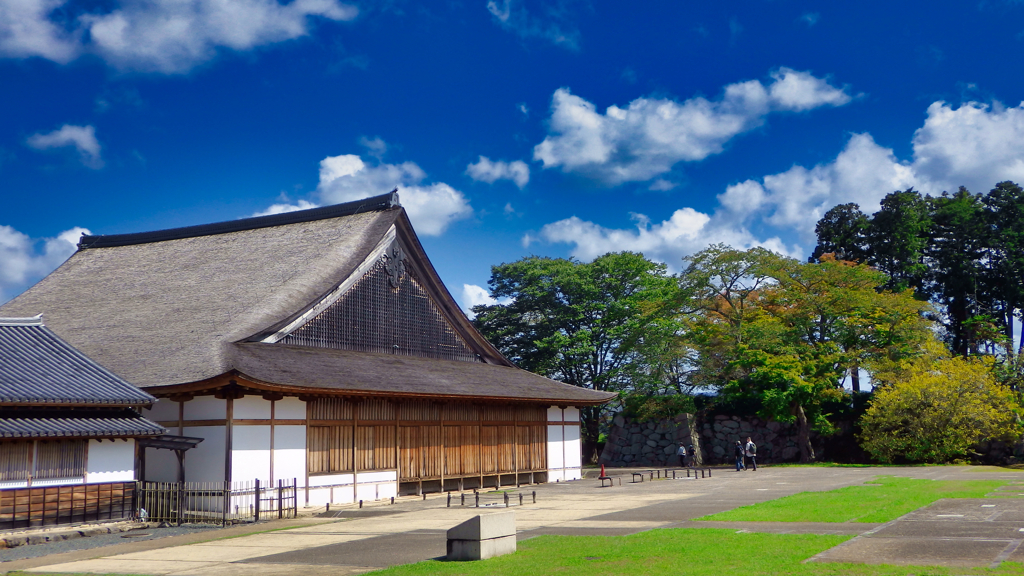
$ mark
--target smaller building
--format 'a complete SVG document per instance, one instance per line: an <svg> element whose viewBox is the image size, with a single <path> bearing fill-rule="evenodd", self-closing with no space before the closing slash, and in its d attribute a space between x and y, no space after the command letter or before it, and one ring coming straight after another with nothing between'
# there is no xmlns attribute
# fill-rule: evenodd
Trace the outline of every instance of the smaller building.
<svg viewBox="0 0 1024 576"><path fill-rule="evenodd" d="M47 329L40 317L28 318L0 318L0 529L122 518L132 515L136 475L137 440L163 434L165 429L140 415L141 408L150 406L157 400L99 365Z"/></svg>

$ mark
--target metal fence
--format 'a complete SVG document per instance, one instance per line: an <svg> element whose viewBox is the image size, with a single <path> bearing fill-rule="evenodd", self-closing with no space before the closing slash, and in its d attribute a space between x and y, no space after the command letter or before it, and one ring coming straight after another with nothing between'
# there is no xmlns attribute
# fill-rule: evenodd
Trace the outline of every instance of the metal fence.
<svg viewBox="0 0 1024 576"><path fill-rule="evenodd" d="M257 480L248 482L186 482L180 483L140 482L137 500L137 518L154 522L165 522L178 525L185 523L211 523L224 525L237 523L254 522L275 518L294 518L297 513L297 479L293 479L289 485L280 479L275 487Z"/></svg>

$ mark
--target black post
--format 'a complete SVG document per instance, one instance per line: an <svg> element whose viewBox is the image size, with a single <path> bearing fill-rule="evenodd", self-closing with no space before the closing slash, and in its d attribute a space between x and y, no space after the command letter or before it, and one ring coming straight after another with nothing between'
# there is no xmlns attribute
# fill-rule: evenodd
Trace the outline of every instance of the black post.
<svg viewBox="0 0 1024 576"><path fill-rule="evenodd" d="M534 490L532 494L533 498L533 502L535 505L536 501L536 491ZM620 480L620 484L621 486L621 482Z"/></svg>
<svg viewBox="0 0 1024 576"><path fill-rule="evenodd" d="M277 494L278 500L278 517L279 519L283 518L283 480L279 479L278 482Z"/></svg>
<svg viewBox="0 0 1024 576"><path fill-rule="evenodd" d="M475 505L478 509L479 507L479 503L480 497L478 492L476 493L475 494Z"/></svg>
<svg viewBox="0 0 1024 576"><path fill-rule="evenodd" d="M451 507L451 493L448 493L447 498L447 502L446 507Z"/></svg>
<svg viewBox="0 0 1024 576"><path fill-rule="evenodd" d="M255 491L254 489L255 497L254 518L254 522L259 522L260 514L260 482L257 478L255 481Z"/></svg>
<svg viewBox="0 0 1024 576"><path fill-rule="evenodd" d="M465 505L465 495L463 492L461 495L461 500L460 505L463 506Z"/></svg>
<svg viewBox="0 0 1024 576"><path fill-rule="evenodd" d="M509 507L509 499L508 494L506 491L504 494L504 503L506 508Z"/></svg>
<svg viewBox="0 0 1024 576"><path fill-rule="evenodd" d="M519 505L522 506L523 504L523 494L521 493L519 493Z"/></svg>
<svg viewBox="0 0 1024 576"><path fill-rule="evenodd" d="M292 505L292 517L297 519L297 478L293 478Z"/></svg>

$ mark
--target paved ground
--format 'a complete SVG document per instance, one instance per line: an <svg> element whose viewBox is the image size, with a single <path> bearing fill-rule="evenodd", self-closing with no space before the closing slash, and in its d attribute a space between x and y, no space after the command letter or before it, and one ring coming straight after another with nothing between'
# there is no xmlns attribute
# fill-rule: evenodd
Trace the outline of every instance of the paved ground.
<svg viewBox="0 0 1024 576"><path fill-rule="evenodd" d="M621 535L661 527L726 527L755 531L848 534L860 536L814 559L818 561L877 561L981 566L1004 560L1023 561L1024 501L1012 497L1024 493L1024 484L1004 494L1012 498L979 501L943 501L887 524L757 523L725 523L691 522L693 518L804 491L822 491L858 484L880 473L931 479L1007 479L1024 483L1024 472L986 471L967 467L874 468L762 468L755 472L715 471L713 478L646 481L633 484L627 472L621 485L600 489L597 479L522 488L527 495L523 507L515 506L520 541L542 534ZM434 495L425 501L409 499L387 506L343 510L343 518L309 518L227 529L216 535L234 537L198 543L198 536L183 536L0 564L0 571L23 570L33 571L208 576L344 575L437 557L445 552L444 530L491 508L460 507L457 495L449 509L444 496ZM496 495L485 495L483 503L498 502ZM251 533L276 527L293 528L256 534ZM531 491L536 490L537 504L532 503Z"/></svg>

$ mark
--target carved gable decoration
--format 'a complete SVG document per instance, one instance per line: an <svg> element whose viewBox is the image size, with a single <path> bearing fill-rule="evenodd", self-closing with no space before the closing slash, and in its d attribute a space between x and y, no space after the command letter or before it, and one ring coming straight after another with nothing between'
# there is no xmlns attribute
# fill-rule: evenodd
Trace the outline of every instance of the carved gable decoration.
<svg viewBox="0 0 1024 576"><path fill-rule="evenodd" d="M452 326L405 264L405 254L395 241L384 252L381 258L337 300L307 322L279 340L284 344L389 354L395 354L465 361L477 361L477 356Z"/></svg>

